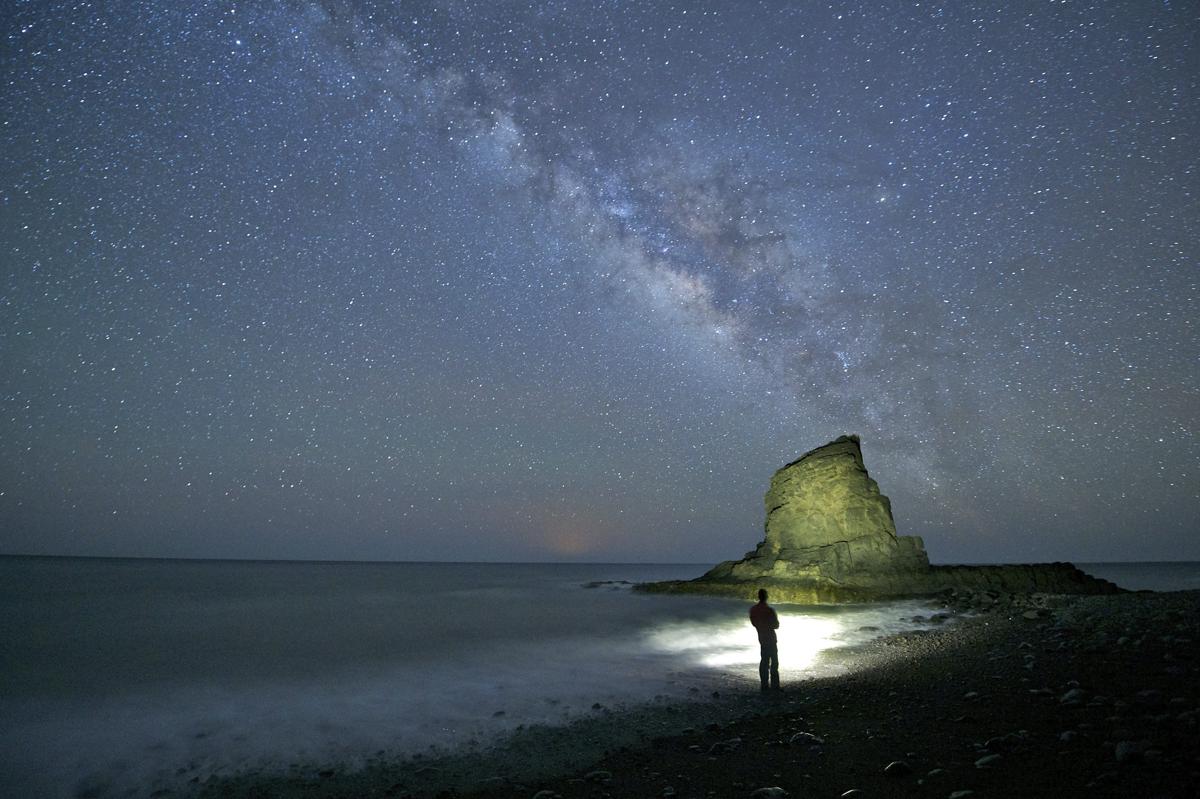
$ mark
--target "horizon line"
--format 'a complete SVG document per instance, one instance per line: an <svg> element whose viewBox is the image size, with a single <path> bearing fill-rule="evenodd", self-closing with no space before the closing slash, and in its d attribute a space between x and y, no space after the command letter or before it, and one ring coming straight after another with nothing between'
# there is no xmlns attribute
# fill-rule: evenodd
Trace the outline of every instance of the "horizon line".
<svg viewBox="0 0 1200 799"><path fill-rule="evenodd" d="M164 561L248 563L362 564L460 565L591 565L600 566L649 565L694 566L711 568L712 561L648 561L566 560L449 560L432 559L416 560L372 559L280 558L189 556L117 555L92 555L0 552L0 558L25 558ZM1178 560L1078 560L930 562L930 566L1019 565L1062 562L1074 564L1136 564L1153 565L1184 563L1200 563L1200 559L1182 559Z"/></svg>

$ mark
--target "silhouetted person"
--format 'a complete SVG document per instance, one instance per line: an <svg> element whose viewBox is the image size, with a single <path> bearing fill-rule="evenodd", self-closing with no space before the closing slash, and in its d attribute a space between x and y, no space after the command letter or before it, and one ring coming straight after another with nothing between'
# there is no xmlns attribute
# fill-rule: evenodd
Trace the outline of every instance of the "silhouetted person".
<svg viewBox="0 0 1200 799"><path fill-rule="evenodd" d="M760 644L761 657L759 669L761 684L761 690L765 692L768 688L779 690L780 686L777 639L775 630L780 626L775 610L767 604L767 591L759 588L758 595L759 601L749 611L750 623L756 628Z"/></svg>

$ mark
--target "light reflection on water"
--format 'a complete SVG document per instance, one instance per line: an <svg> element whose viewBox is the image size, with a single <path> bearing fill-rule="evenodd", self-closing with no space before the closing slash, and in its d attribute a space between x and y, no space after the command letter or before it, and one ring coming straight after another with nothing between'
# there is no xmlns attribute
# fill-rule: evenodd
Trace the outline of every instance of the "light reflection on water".
<svg viewBox="0 0 1200 799"><path fill-rule="evenodd" d="M787 679L818 676L828 671L821 666L820 655L830 651L864 644L881 636L931 628L939 623L931 619L938 609L921 601L904 601L886 604L825 607L775 606L781 623L777 634L781 674ZM645 634L643 644L648 651L671 655L693 666L705 669L739 671L757 678L756 668L761 656L756 632L747 619L726 616L704 620L680 620L661 624ZM848 664L841 664L837 669L844 670Z"/></svg>
<svg viewBox="0 0 1200 799"><path fill-rule="evenodd" d="M649 633L647 644L653 649L676 654L696 665L718 669L756 665L760 660L760 651L755 631L747 623L728 621L708 624L680 623L665 625ZM781 616L781 626L778 632L778 646L781 670L796 671L810 667L822 651L847 644L837 636L844 631L841 623L833 619L802 615Z"/></svg>

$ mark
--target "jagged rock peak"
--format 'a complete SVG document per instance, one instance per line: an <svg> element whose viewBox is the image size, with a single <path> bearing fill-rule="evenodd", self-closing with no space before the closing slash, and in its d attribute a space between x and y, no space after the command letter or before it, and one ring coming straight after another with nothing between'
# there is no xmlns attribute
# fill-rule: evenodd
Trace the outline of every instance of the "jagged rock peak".
<svg viewBox="0 0 1200 799"><path fill-rule="evenodd" d="M865 468L862 456L860 435L855 434L841 435L831 442L807 451L798 458L780 468L777 472L786 470L815 455L832 455L847 452L855 457L860 467Z"/></svg>
<svg viewBox="0 0 1200 799"><path fill-rule="evenodd" d="M766 545L774 550L805 549L868 536L895 539L896 531L889 499L880 492L878 485L869 475L864 465L859 436L849 434L812 450L775 472L764 498Z"/></svg>

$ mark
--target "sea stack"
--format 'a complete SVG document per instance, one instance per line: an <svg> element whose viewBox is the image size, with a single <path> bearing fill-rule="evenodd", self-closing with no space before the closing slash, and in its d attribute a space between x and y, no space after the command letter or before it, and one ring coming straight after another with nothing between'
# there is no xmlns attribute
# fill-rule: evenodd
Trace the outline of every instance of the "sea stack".
<svg viewBox="0 0 1200 799"><path fill-rule="evenodd" d="M928 570L929 562L920 537L897 537L889 499L882 494L864 465L859 437L845 436L811 451L775 472L765 497L765 539L740 561L728 561L713 568L700 579L765 582L813 592L815 599L856 592L881 593L904 592L914 576Z"/></svg>
<svg viewBox="0 0 1200 799"><path fill-rule="evenodd" d="M1110 583L1090 577L1067 563L993 566L930 566L921 537L897 535L889 501L865 468L859 436L847 435L812 450L775 472L765 497L765 540L740 560L722 562L695 580L647 584L642 590L747 595L764 586L777 601L804 603L854 602L929 595L950 590L988 590L1009 593L1109 593L1121 590Z"/></svg>

